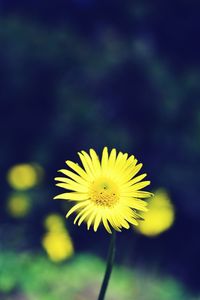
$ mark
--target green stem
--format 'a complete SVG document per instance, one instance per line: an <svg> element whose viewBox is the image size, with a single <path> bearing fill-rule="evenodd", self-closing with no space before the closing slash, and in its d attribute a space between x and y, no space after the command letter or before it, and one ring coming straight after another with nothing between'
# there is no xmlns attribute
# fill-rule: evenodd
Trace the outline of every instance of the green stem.
<svg viewBox="0 0 200 300"><path fill-rule="evenodd" d="M115 256L115 246L116 234L115 230L112 234L109 247L107 260L107 264L105 273L98 298L98 300L104 300L105 295L109 281L112 270L113 265Z"/></svg>

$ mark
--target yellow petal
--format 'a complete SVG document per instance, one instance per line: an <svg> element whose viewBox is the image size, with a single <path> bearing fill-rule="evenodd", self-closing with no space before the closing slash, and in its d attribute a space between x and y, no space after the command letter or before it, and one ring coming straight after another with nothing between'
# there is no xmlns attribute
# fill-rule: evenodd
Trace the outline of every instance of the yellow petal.
<svg viewBox="0 0 200 300"><path fill-rule="evenodd" d="M91 170L90 166L89 166L86 158L83 154L79 153L78 154L85 170L89 178L89 179L93 178L93 170Z"/></svg>
<svg viewBox="0 0 200 300"><path fill-rule="evenodd" d="M85 185L87 185L87 181L83 179L83 178L76 174L70 171L65 169L60 169L62 170L57 171L62 173L64 174L72 179L78 183Z"/></svg>
<svg viewBox="0 0 200 300"><path fill-rule="evenodd" d="M149 192L143 191L132 191L130 192L122 192L121 195L122 197L126 197L141 198L148 198L152 196L153 194Z"/></svg>
<svg viewBox="0 0 200 300"><path fill-rule="evenodd" d="M96 174L99 175L101 171L101 167L100 162L98 156L94 150L92 149L90 149L90 153L92 161L95 171Z"/></svg>
<svg viewBox="0 0 200 300"><path fill-rule="evenodd" d="M111 154L110 152L110 156L108 160L108 167L112 170L114 167L116 160L116 149L112 149Z"/></svg>
<svg viewBox="0 0 200 300"><path fill-rule="evenodd" d="M70 209L66 215L66 219L67 218L74 212L82 207L86 206L89 202L90 201L83 201L75 205Z"/></svg>
<svg viewBox="0 0 200 300"><path fill-rule="evenodd" d="M88 176L89 177L87 173L77 164L71 161L67 160L66 163L71 169L75 171L78 175L86 180L88 180Z"/></svg>
<svg viewBox="0 0 200 300"><path fill-rule="evenodd" d="M138 182L143 180L147 175L145 172L144 174L142 174L134 178L126 183L123 184L122 188L125 188L129 186L133 185Z"/></svg>
<svg viewBox="0 0 200 300"><path fill-rule="evenodd" d="M101 221L101 217L102 218L100 213L98 213L94 221L94 231L96 232L98 228Z"/></svg>
<svg viewBox="0 0 200 300"><path fill-rule="evenodd" d="M88 155L89 154L84 151L81 151L81 152L85 158L87 164L90 169L91 173L94 175L95 175L95 171L93 163L91 157Z"/></svg>
<svg viewBox="0 0 200 300"><path fill-rule="evenodd" d="M130 227L130 226L126 220L125 219L123 215L119 209L116 215L116 217L118 221L124 228L129 229Z"/></svg>
<svg viewBox="0 0 200 300"><path fill-rule="evenodd" d="M93 213L91 214L87 222L87 229L89 230L92 223L97 213L98 212L94 209Z"/></svg>
<svg viewBox="0 0 200 300"><path fill-rule="evenodd" d="M132 217L127 217L127 221L131 224L135 225L136 227L138 224L138 223L133 217L131 218Z"/></svg>
<svg viewBox="0 0 200 300"><path fill-rule="evenodd" d="M130 171L124 172L124 175L122 177L122 183L127 182L132 178L139 172L143 165L141 162L140 164L136 165L138 166L134 166L130 169L128 170Z"/></svg>
<svg viewBox="0 0 200 300"><path fill-rule="evenodd" d="M119 153L117 157L115 166L116 172L120 173L123 168L124 168L126 160L128 156L128 154L126 153L124 154L120 152Z"/></svg>
<svg viewBox="0 0 200 300"><path fill-rule="evenodd" d="M54 179L55 181L59 181L65 183L67 183L69 179L70 178L64 177L55 177Z"/></svg>
<svg viewBox="0 0 200 300"><path fill-rule="evenodd" d="M135 166L137 162L137 161L132 154L126 161L124 165L124 169L122 170L127 170L131 167Z"/></svg>
<svg viewBox="0 0 200 300"><path fill-rule="evenodd" d="M86 193L88 192L88 188L84 186L72 184L61 183L57 183L56 186L69 190L75 191L77 192Z"/></svg>
<svg viewBox="0 0 200 300"><path fill-rule="evenodd" d="M74 225L76 223L79 218L83 215L84 215L84 213L90 209L91 209L91 206L89 205L87 205L84 209L80 211L74 220Z"/></svg>
<svg viewBox="0 0 200 300"><path fill-rule="evenodd" d="M112 232L110 228L106 217L104 216L102 216L102 218L103 224L108 233L112 234Z"/></svg>
<svg viewBox="0 0 200 300"><path fill-rule="evenodd" d="M120 223L119 225L115 218L112 214L112 212L109 213L107 213L107 218L112 227L117 231L121 232L120 226L121 228Z"/></svg>
<svg viewBox="0 0 200 300"><path fill-rule="evenodd" d="M150 181L142 181L144 182L140 182L136 184L131 186L131 187L126 188L127 192L137 191L149 185L150 183Z"/></svg>
<svg viewBox="0 0 200 300"><path fill-rule="evenodd" d="M89 216L87 215L90 215L93 210L91 207L90 209L88 208L85 213L81 216L78 222L78 226L80 226L83 221Z"/></svg>
<svg viewBox="0 0 200 300"><path fill-rule="evenodd" d="M147 206L147 202L144 201L139 199L133 198L127 198L125 201L125 199L123 200L125 204L134 209L140 210L143 211L148 211L147 207L145 206Z"/></svg>
<svg viewBox="0 0 200 300"><path fill-rule="evenodd" d="M62 199L66 200L81 201L87 200L89 199L88 194L84 193L86 194L80 193L73 192L69 193L66 193L60 194L54 197L54 199Z"/></svg>
<svg viewBox="0 0 200 300"><path fill-rule="evenodd" d="M102 163L102 170L105 171L106 171L108 163L108 148L106 147L104 147L102 155L102 160L101 165Z"/></svg>

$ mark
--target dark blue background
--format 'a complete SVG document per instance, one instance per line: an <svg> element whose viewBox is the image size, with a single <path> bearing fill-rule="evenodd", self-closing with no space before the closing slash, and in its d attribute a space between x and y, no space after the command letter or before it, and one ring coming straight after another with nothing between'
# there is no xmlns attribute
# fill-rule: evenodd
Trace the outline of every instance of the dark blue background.
<svg viewBox="0 0 200 300"><path fill-rule="evenodd" d="M134 255L138 262L155 263L167 272L176 276L183 281L194 291L198 291L200 282L198 274L200 266L199 255L200 250L199 235L200 220L199 177L200 155L200 20L200 4L196 1L94 1L88 0L60 1L7 1L0 1L0 96L1 102L0 117L1 139L0 155L1 169L1 196L3 208L9 189L4 176L13 164L31 161L38 162L44 167L46 175L42 192L44 196L39 208L35 208L34 213L22 225L32 238L28 238L25 247L38 247L41 234L43 216L49 212L59 210L58 204L50 201L58 191L52 184L57 169L62 168L66 159L77 160L76 152L82 149L86 150L92 147L99 151L106 145L134 154L143 162L152 182L152 189L163 187L167 189L176 207L176 221L173 227L167 232L155 239L150 239L139 236L135 237L131 231L120 234L118 260L123 262L123 245L134 243ZM80 251L89 249L102 254L97 241L105 236L103 231L96 234L74 226L69 222L76 246ZM4 224L12 229L15 223L2 208L0 214ZM130 265L133 254L131 248L128 254Z"/></svg>

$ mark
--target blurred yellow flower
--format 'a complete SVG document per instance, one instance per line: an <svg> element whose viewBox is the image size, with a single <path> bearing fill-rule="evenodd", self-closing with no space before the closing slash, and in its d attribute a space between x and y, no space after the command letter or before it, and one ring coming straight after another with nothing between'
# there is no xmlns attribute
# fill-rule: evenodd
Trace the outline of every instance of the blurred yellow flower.
<svg viewBox="0 0 200 300"><path fill-rule="evenodd" d="M28 164L18 164L12 167L11 167L7 174L7 180L11 187L17 190L26 190L33 187L38 184L38 177L36 167L35 169L34 165Z"/></svg>
<svg viewBox="0 0 200 300"><path fill-rule="evenodd" d="M139 216L137 211L147 211L146 207L147 203L139 198L149 198L151 193L140 190L149 185L151 181L142 181L148 174L143 174L139 176L135 177L142 167L141 163L137 164L137 160L133 155L129 157L127 153L118 152L118 155L114 148L109 155L107 147L104 147L101 160L93 149L90 149L89 154L84 151L78 154L81 160L83 167L71 161L66 161L66 163L73 171L63 169L59 171L68 177L57 177L54 179L61 182L56 185L70 191L56 196L55 199L62 199L75 201L77 203L68 212L66 217L70 216L73 212L79 212L73 223L78 222L78 226L84 221L86 221L88 230L92 223L95 232L101 223L102 222L106 230L111 234L111 227L120 232L123 227L127 229L130 227L130 224L137 225Z"/></svg>
<svg viewBox="0 0 200 300"><path fill-rule="evenodd" d="M26 216L29 213L31 205L30 204L30 198L28 195L19 193L14 193L8 198L7 205L7 210L10 215L14 217L19 218Z"/></svg>
<svg viewBox="0 0 200 300"><path fill-rule="evenodd" d="M63 229L64 227L65 229L64 225L64 221L62 217L58 214L52 214L48 215L45 219L44 224L47 230L57 232L55 231L59 231Z"/></svg>
<svg viewBox="0 0 200 300"><path fill-rule="evenodd" d="M43 237L42 242L42 244L47 253L49 257L52 261L57 262L62 261L72 256L74 252L73 245L69 235L66 234L66 232L49 232Z"/></svg>
<svg viewBox="0 0 200 300"><path fill-rule="evenodd" d="M163 189L159 189L155 192L154 197L152 197L149 201L149 211L145 214L144 218L145 220L139 222L139 226L137 228L138 231L143 234L147 236L154 236L158 235L167 230L173 225L175 217L175 212L173 204L172 204L167 192Z"/></svg>
<svg viewBox="0 0 200 300"><path fill-rule="evenodd" d="M52 214L48 216L47 216L44 222L45 227L49 230L47 232L44 236L42 240L42 244L49 257L52 261L57 262L62 261L72 256L74 252L73 244L69 234L66 229L64 225L64 223L60 216L57 214Z"/></svg>

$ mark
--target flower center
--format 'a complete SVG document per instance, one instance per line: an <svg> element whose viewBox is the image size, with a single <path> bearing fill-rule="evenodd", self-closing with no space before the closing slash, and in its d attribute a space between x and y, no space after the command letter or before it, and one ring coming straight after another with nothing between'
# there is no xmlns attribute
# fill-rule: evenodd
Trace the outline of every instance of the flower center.
<svg viewBox="0 0 200 300"><path fill-rule="evenodd" d="M115 205L119 200L119 191L117 185L111 180L107 178L103 178L103 177L96 180L91 183L90 191L90 195L91 201L95 203L96 205L106 207L111 207Z"/></svg>

